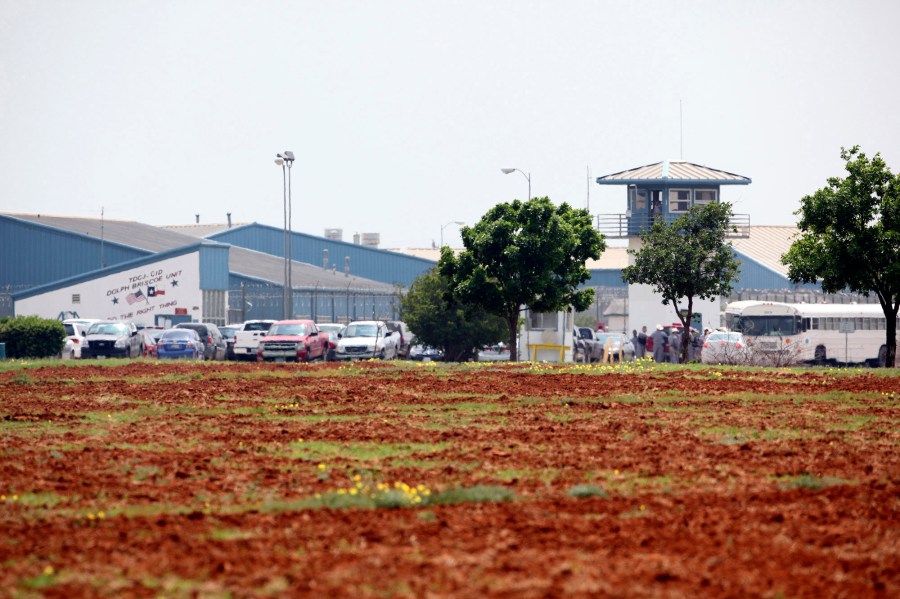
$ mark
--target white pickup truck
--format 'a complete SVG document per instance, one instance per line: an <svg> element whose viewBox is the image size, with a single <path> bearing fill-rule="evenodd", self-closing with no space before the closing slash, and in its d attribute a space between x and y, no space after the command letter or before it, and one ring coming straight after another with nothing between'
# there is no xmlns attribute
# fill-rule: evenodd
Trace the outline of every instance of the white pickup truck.
<svg viewBox="0 0 900 599"><path fill-rule="evenodd" d="M267 332L275 320L249 320L239 325L233 325L238 327L235 333L234 352L235 359L257 361L257 349L262 333Z"/></svg>

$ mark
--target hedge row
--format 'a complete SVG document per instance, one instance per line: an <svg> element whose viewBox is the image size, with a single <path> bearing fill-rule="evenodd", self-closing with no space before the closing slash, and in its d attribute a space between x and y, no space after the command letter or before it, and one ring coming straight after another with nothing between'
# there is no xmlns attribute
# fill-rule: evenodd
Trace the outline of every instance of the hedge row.
<svg viewBox="0 0 900 599"><path fill-rule="evenodd" d="M5 343L6 358L40 358L53 357L59 355L64 347L66 335L65 327L60 321L52 319L46 319L35 316L18 316L14 318L7 317L0 319L0 343Z"/></svg>

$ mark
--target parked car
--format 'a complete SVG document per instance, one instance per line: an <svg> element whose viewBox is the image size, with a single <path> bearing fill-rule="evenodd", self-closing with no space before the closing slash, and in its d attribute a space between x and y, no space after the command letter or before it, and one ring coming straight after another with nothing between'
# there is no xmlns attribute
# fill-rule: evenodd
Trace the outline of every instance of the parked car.
<svg viewBox="0 0 900 599"><path fill-rule="evenodd" d="M84 343L86 334L91 324L102 321L99 319L91 319L74 318L62 320L66 333L66 338L64 348L61 354L61 358L66 359L79 359L81 356L81 349Z"/></svg>
<svg viewBox="0 0 900 599"><path fill-rule="evenodd" d="M63 325L66 331L66 335L64 347L61 353L62 359L77 359L81 357L81 349L86 336L87 326L77 323L71 323L63 321Z"/></svg>
<svg viewBox="0 0 900 599"><path fill-rule="evenodd" d="M742 334L738 332L716 331L709 334L703 344L701 355L701 362L705 364L741 364L750 362L750 353Z"/></svg>
<svg viewBox="0 0 900 599"><path fill-rule="evenodd" d="M504 343L494 345L485 347L478 352L478 357L477 361L482 362L509 361L510 357L510 348Z"/></svg>
<svg viewBox="0 0 900 599"><path fill-rule="evenodd" d="M210 323L202 323L188 322L176 324L174 328L186 328L195 330L204 344L204 360L225 360L227 351L227 345L217 325Z"/></svg>
<svg viewBox="0 0 900 599"><path fill-rule="evenodd" d="M140 334L143 335L143 357L148 358L157 358L157 348L159 341L159 339L164 331L164 329L155 327L151 328L147 327L141 330Z"/></svg>
<svg viewBox="0 0 900 599"><path fill-rule="evenodd" d="M398 353L398 358L406 359L409 357L410 349L415 340L415 335L409 329L407 324L402 321L392 320L385 323L389 331L399 336Z"/></svg>
<svg viewBox="0 0 900 599"><path fill-rule="evenodd" d="M219 327L220 333L221 333L226 344L226 360L235 360L236 358L234 351L234 347L236 339L236 333L238 329L238 325L228 325L224 327Z"/></svg>
<svg viewBox="0 0 900 599"><path fill-rule="evenodd" d="M165 330L160 337L158 343L156 351L158 359L183 359L198 360L203 359L205 345L200 338L196 330L188 328L175 328Z"/></svg>
<svg viewBox="0 0 900 599"><path fill-rule="evenodd" d="M357 321L349 324L344 331L335 351L335 359L339 361L376 358L387 359L395 359L398 354L398 336L391 333L383 321Z"/></svg>
<svg viewBox="0 0 900 599"><path fill-rule="evenodd" d="M123 357L130 358L142 356L142 339L134 323L129 321L100 321L92 324L87 331L81 350L81 359L92 358Z"/></svg>
<svg viewBox="0 0 900 599"><path fill-rule="evenodd" d="M589 327L575 327L573 330L573 340L574 362L589 363L597 361L601 359L603 354L603 346L595 339L593 330Z"/></svg>
<svg viewBox="0 0 900 599"><path fill-rule="evenodd" d="M274 323L259 341L257 352L258 359L262 361L290 362L307 362L317 359L324 360L327 349L328 337L324 334L320 335L317 325L311 320L282 320Z"/></svg>
<svg viewBox="0 0 900 599"><path fill-rule="evenodd" d="M439 349L419 344L411 346L409 353L409 359L419 361L442 361L444 357L443 351Z"/></svg>
<svg viewBox="0 0 900 599"><path fill-rule="evenodd" d="M236 359L241 360L251 359L255 361L257 358L257 349L261 334L268 330L276 320L249 320L239 325L235 335L234 354Z"/></svg>
<svg viewBox="0 0 900 599"><path fill-rule="evenodd" d="M602 361L608 356L610 361L614 362L619 361L634 361L635 351L633 342L625 334L619 333L611 333L598 331L594 335L595 340L600 348Z"/></svg>
<svg viewBox="0 0 900 599"><path fill-rule="evenodd" d="M345 325L333 323L317 323L320 333L328 336L326 356L326 361L334 361L337 344L342 335Z"/></svg>

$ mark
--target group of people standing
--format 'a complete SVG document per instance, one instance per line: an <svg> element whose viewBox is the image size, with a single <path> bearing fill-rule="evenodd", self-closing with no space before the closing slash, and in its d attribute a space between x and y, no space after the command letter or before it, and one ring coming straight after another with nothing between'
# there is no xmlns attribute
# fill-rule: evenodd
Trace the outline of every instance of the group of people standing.
<svg viewBox="0 0 900 599"><path fill-rule="evenodd" d="M668 330L660 323L653 332L648 334L647 327L643 326L640 332L633 330L632 342L635 348L635 358L640 359L650 355L655 362L664 362L679 363L680 359L683 340L683 335L689 335L687 359L688 362L699 361L704 341L710 331L706 330L701 334L695 329L691 328L685 332L679 327L671 326Z"/></svg>

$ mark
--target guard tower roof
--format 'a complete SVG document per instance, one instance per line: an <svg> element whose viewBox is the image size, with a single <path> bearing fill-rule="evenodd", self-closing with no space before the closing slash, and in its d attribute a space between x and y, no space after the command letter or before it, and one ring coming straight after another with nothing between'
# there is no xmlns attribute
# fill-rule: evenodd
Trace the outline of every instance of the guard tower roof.
<svg viewBox="0 0 900 599"><path fill-rule="evenodd" d="M668 185L681 183L690 184L746 185L751 183L751 179L741 175L685 161L665 160L652 164L638 167L597 178L596 183L602 185L619 185L655 183Z"/></svg>

